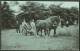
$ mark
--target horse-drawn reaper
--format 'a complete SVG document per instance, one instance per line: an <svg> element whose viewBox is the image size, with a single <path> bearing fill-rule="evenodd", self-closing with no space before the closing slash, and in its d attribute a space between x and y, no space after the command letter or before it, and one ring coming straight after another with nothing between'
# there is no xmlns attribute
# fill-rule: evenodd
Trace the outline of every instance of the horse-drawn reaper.
<svg viewBox="0 0 80 51"><path fill-rule="evenodd" d="M36 32L37 34L36 30L36 27L34 21L33 20L29 22L27 22L26 23L25 18L20 26L20 32L24 35L28 35L28 34L33 35L37 35Z"/></svg>
<svg viewBox="0 0 80 51"><path fill-rule="evenodd" d="M36 32L36 29L34 21L29 15L28 13L22 13L18 15L17 16L17 30L16 28L17 32L27 35L28 34L37 34L34 32ZM34 31L34 30L35 30L35 31Z"/></svg>
<svg viewBox="0 0 80 51"><path fill-rule="evenodd" d="M33 33L34 35L38 35L38 32L41 31L41 35L42 35L42 30L44 30L45 33L45 35L48 35L49 36L51 30L54 29L54 37L56 33L56 30L58 25L60 21L60 17L59 16L50 16L50 17L44 20L38 20L36 21L33 19L29 21L26 21L27 16L23 21L21 25L22 27L21 27L22 29L21 29L22 31L21 31L23 34L26 34L27 36L28 32L32 34ZM20 28L20 27L17 27ZM20 26L20 25L19 26Z"/></svg>

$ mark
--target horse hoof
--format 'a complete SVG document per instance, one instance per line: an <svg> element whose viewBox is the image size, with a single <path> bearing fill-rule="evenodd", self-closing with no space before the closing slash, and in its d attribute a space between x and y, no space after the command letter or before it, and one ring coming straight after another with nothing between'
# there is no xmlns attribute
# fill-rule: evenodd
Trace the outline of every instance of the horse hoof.
<svg viewBox="0 0 80 51"><path fill-rule="evenodd" d="M24 35L27 36L27 34Z"/></svg>
<svg viewBox="0 0 80 51"><path fill-rule="evenodd" d="M40 37L43 37L41 34Z"/></svg>
<svg viewBox="0 0 80 51"><path fill-rule="evenodd" d="M49 34L48 36L50 36Z"/></svg>
<svg viewBox="0 0 80 51"><path fill-rule="evenodd" d="M53 37L58 37L55 35L53 35Z"/></svg>

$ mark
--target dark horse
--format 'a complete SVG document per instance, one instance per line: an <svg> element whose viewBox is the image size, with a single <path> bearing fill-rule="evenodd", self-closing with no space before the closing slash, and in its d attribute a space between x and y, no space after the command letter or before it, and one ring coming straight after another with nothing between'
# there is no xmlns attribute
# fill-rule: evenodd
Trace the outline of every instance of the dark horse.
<svg viewBox="0 0 80 51"><path fill-rule="evenodd" d="M60 21L60 17L58 16L50 16L50 17L44 20L37 20L36 25L37 31L37 35L40 30L41 32L41 37L42 35L42 30L44 30L46 36L47 34L49 37L50 33L50 32L53 28L54 30L54 35L55 37L57 27Z"/></svg>
<svg viewBox="0 0 80 51"><path fill-rule="evenodd" d="M69 27L70 25L74 25L76 21L76 24L78 24L78 20L79 21L77 16L73 17L70 16L63 18L60 18L61 24L62 29L64 26Z"/></svg>

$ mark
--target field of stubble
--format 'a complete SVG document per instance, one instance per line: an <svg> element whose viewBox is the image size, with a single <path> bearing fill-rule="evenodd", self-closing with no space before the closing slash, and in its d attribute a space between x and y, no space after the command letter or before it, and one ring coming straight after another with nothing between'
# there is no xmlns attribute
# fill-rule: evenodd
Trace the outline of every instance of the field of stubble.
<svg viewBox="0 0 80 51"><path fill-rule="evenodd" d="M79 36L78 38L79 34L79 26L78 25L74 25L67 28L67 27L62 28L60 27L57 28L57 35L56 33L57 37L51 37L53 34L54 33L53 30L50 32L50 37L46 36L45 37L43 33L43 37L39 37L38 35L38 37L32 36L25 36L18 33L17 34L15 29L5 30L2 31L1 40L1 49L4 50L78 50L78 44L79 46L78 41Z"/></svg>

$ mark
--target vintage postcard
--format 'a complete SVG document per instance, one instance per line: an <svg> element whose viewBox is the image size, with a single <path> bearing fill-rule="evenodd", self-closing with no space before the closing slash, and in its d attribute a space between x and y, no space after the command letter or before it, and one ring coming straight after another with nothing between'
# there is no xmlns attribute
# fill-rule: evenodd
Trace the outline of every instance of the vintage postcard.
<svg viewBox="0 0 80 51"><path fill-rule="evenodd" d="M79 3L78 1L74 2L76 1L0 1L0 27L1 43L1 50L59 50L63 51L61 50L68 51L68 50L75 51L79 51Z"/></svg>

